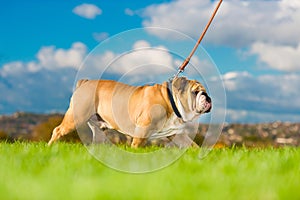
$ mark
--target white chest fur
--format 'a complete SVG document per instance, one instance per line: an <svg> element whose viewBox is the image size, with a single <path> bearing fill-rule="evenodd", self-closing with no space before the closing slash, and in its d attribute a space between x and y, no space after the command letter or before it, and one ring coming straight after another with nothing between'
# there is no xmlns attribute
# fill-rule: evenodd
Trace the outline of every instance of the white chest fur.
<svg viewBox="0 0 300 200"><path fill-rule="evenodd" d="M166 122L161 130L159 130L155 133L151 134L150 139L155 139L170 136L176 134L181 134L185 133L186 123L181 119L176 116L174 112Z"/></svg>

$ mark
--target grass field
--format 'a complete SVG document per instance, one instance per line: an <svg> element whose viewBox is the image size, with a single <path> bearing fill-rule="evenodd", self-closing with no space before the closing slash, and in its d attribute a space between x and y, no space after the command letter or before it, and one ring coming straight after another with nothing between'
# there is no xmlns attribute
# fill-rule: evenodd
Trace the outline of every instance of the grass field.
<svg viewBox="0 0 300 200"><path fill-rule="evenodd" d="M116 171L105 166L93 158L82 144L59 143L47 148L46 143L16 143L12 144L1 142L0 147L0 199L252 199L300 199L300 149L296 148L266 149L246 149L242 148L224 149L215 149L203 160L197 159L198 150L190 149L176 162L166 168L155 172L144 174L129 174Z"/></svg>

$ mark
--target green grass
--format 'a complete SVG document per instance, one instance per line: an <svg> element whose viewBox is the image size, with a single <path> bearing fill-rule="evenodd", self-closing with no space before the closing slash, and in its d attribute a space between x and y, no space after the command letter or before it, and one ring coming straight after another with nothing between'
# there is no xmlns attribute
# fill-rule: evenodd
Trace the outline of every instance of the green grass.
<svg viewBox="0 0 300 200"><path fill-rule="evenodd" d="M176 162L168 167L158 171L145 174L129 174L116 171L105 166L93 158L82 144L59 143L47 148L46 143L0 143L0 199L252 199L300 199L300 149L296 148L266 149L246 149L242 148L226 149L215 149L203 160L197 160L198 150L190 149Z"/></svg>

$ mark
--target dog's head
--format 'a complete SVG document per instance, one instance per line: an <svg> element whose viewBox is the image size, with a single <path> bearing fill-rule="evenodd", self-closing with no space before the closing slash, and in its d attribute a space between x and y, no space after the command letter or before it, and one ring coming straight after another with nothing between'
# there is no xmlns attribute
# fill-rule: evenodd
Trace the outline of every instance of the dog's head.
<svg viewBox="0 0 300 200"><path fill-rule="evenodd" d="M210 112L210 111L212 107L212 102L206 91L206 90L202 84L195 80L189 80L185 77L176 77L172 82L173 93L175 101L179 111L181 114L184 121L190 121L201 114Z"/></svg>

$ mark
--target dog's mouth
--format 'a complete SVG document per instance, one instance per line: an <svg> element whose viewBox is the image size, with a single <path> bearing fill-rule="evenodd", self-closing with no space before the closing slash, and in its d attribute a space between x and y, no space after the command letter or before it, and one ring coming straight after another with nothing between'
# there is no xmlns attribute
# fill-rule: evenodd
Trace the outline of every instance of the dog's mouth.
<svg viewBox="0 0 300 200"><path fill-rule="evenodd" d="M211 111L212 105L211 99L207 94L206 92L200 92L197 94L196 101L196 112L200 114L205 113L209 113Z"/></svg>

